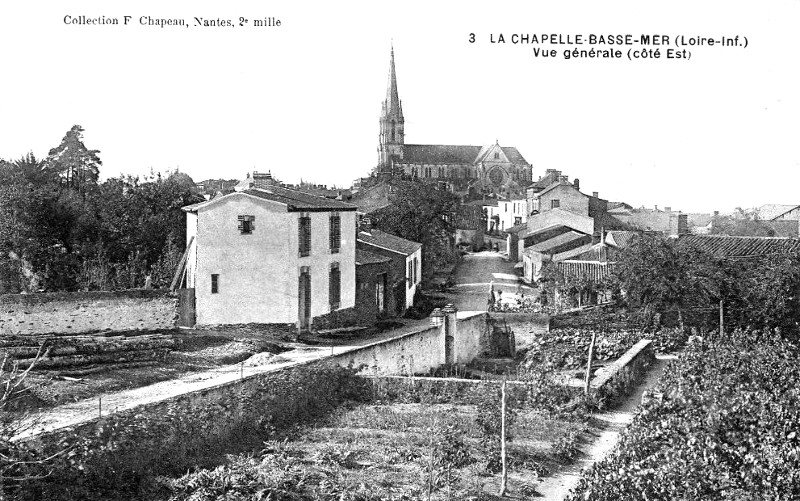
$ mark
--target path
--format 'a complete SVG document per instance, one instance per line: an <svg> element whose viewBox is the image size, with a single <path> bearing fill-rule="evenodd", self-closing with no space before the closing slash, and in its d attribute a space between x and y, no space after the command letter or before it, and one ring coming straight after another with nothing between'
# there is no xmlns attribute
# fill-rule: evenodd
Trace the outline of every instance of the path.
<svg viewBox="0 0 800 501"><path fill-rule="evenodd" d="M180 377L146 386L101 395L52 408L30 417L30 425L24 432L15 436L12 440L19 440L41 433L76 425L95 418L100 414L106 416L111 413L128 410L143 405L161 401L184 394L225 384L240 378L262 373L275 371L304 362L324 358L354 348L400 336L418 329L429 324L429 319L419 320L403 320L404 326L372 337L346 341L334 346L307 346L298 344L295 349L273 356L266 354L257 354L240 364L227 366L203 372L187 374Z"/></svg>
<svg viewBox="0 0 800 501"><path fill-rule="evenodd" d="M488 251L464 254L455 271L453 278L454 283L453 291L444 294L459 311L486 311L490 284L493 284L495 289L505 292L515 292L518 286L526 293L532 289L528 285L523 283L514 268L515 263L507 261L504 254Z"/></svg>
<svg viewBox="0 0 800 501"><path fill-rule="evenodd" d="M621 431L627 427L632 421L636 408L641 401L642 394L657 383L670 361L677 358L673 355L657 355L655 363L648 373L645 379L625 401L622 405L611 411L593 415L603 424L596 439L583 450L582 458L575 463L559 471L556 475L544 478L536 487L536 491L541 495L536 498L548 501L562 501L578 483L581 477L582 470L589 468L596 462L601 460L612 451L619 440Z"/></svg>

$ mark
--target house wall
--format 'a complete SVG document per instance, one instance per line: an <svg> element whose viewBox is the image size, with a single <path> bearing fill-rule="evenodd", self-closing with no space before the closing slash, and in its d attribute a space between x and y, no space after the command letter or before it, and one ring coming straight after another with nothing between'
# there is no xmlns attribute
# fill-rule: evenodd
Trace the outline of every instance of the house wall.
<svg viewBox="0 0 800 501"><path fill-rule="evenodd" d="M392 280L392 263L391 261L383 263L376 263L360 265L356 266L356 292L355 307L360 317L367 319L371 317L373 321L380 314L376 300L376 289L379 274L386 273L387 277L385 295L385 310L384 314L387 316L393 316L397 315L396 303L393 296L393 291L391 286Z"/></svg>
<svg viewBox="0 0 800 501"><path fill-rule="evenodd" d="M406 258L405 274L407 287L406 294L406 308L410 308L413 306L413 302L416 291L422 279L422 249L420 248ZM408 275L409 265L414 262L411 266L416 268L416 281L412 281L412 277Z"/></svg>
<svg viewBox="0 0 800 501"><path fill-rule="evenodd" d="M110 292L45 293L29 294L10 294L0 295L0 337L14 335L65 334L89 333L103 331L162 330L175 328L177 317L177 297L170 294L168 290L146 290L142 289Z"/></svg>
<svg viewBox="0 0 800 501"><path fill-rule="evenodd" d="M511 199L513 200L501 201L498 202L498 212L500 219L500 229L503 230L510 228L515 225L515 218L521 218L520 224L527 222L527 200L523 199Z"/></svg>
<svg viewBox="0 0 800 501"><path fill-rule="evenodd" d="M308 257L298 257L298 232L300 212L286 212L285 205L265 200L257 200L247 195L228 195L215 204L198 210L195 293L198 325L253 323L298 323L298 286L301 267L308 266L311 274L311 317L329 313L328 281L331 263L338 262L341 270L341 310L355 305L355 211L341 212L341 246L339 254L331 254L329 247L329 212L311 212L311 251ZM242 235L238 228L238 215L255 215L255 228L252 234ZM211 294L211 274L219 274L219 293Z"/></svg>
<svg viewBox="0 0 800 501"><path fill-rule="evenodd" d="M571 185L560 185L539 197L539 212L543 213L551 210L552 200L559 199L559 208L566 211L586 216L589 214L589 197L583 194Z"/></svg>
<svg viewBox="0 0 800 501"><path fill-rule="evenodd" d="M388 287L392 289L392 296L394 308L397 315L403 314L408 302L407 296L408 284L406 281L407 269L407 261L405 255L374 246L368 244L362 241L357 241L357 247L362 249L391 259L389 279Z"/></svg>

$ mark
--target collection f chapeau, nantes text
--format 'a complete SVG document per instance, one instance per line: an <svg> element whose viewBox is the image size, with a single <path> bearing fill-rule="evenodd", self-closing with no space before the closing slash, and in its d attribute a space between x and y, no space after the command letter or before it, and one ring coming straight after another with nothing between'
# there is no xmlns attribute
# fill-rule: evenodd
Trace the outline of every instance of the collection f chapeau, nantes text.
<svg viewBox="0 0 800 501"><path fill-rule="evenodd" d="M639 35L623 34L574 34L492 33L480 36L475 33L469 33L468 38L469 43L483 42L487 41L491 44L538 45L532 48L534 57L555 58L560 55L565 59L589 58L630 59L691 59L692 55L691 49L699 47L733 47L746 48L749 42L746 36L705 36L680 34L673 36L658 34L643 34ZM552 46L569 47L558 50ZM537 46L551 46L545 48Z"/></svg>
<svg viewBox="0 0 800 501"><path fill-rule="evenodd" d="M104 16L64 15L63 24L79 26L140 26L164 28L171 27L275 27L281 27L281 20L275 17L261 17L252 19L244 17L233 19L194 17L188 19L178 18L160 18L149 16L136 16L126 15L118 17Z"/></svg>

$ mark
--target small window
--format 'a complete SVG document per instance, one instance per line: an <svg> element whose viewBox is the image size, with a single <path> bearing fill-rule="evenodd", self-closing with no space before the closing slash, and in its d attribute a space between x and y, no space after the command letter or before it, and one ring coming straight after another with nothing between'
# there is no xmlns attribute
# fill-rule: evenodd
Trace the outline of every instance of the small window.
<svg viewBox="0 0 800 501"><path fill-rule="evenodd" d="M241 234L250 234L254 231L255 227L255 216L251 215L238 215L238 229Z"/></svg>
<svg viewBox="0 0 800 501"><path fill-rule="evenodd" d="M499 152L495 152L494 155L494 159L499 159L500 157Z"/></svg>
<svg viewBox="0 0 800 501"><path fill-rule="evenodd" d="M551 209L554 209L560 207L560 200L558 199L554 199L552 200L551 201Z"/></svg>
<svg viewBox="0 0 800 501"><path fill-rule="evenodd" d="M338 263L332 263L329 273L329 302L331 311L338 309L340 307L341 295L341 273Z"/></svg>
<svg viewBox="0 0 800 501"><path fill-rule="evenodd" d="M299 219L299 247L298 249L300 257L309 256L311 248L311 219L309 215L304 213Z"/></svg>
<svg viewBox="0 0 800 501"><path fill-rule="evenodd" d="M219 291L219 275L217 274L211 274L211 293L216 295Z"/></svg>

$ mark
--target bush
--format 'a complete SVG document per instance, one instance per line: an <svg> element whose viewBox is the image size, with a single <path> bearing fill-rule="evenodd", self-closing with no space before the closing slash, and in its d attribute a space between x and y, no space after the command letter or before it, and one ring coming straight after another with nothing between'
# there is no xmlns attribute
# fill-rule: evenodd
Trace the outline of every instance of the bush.
<svg viewBox="0 0 800 501"><path fill-rule="evenodd" d="M796 386L800 376L800 352L797 346L777 335L737 331L721 339L715 335L690 343L683 355L669 367L657 389L665 398L647 401L624 434L614 455L594 465L581 481L570 501L654 499L701 499L705 500L744 499L773 500L800 499L800 435L795 430L800 417L800 389Z"/></svg>

